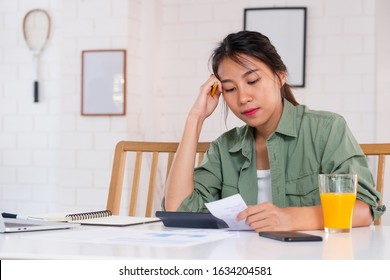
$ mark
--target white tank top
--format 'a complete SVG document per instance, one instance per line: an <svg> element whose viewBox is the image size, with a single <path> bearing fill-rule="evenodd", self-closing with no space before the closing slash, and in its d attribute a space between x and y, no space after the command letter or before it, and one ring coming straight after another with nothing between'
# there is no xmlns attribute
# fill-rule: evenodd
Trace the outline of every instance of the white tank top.
<svg viewBox="0 0 390 280"><path fill-rule="evenodd" d="M265 202L272 202L272 198L271 177L271 173L269 169L267 170L257 170L258 193L258 197L257 201L258 203Z"/></svg>

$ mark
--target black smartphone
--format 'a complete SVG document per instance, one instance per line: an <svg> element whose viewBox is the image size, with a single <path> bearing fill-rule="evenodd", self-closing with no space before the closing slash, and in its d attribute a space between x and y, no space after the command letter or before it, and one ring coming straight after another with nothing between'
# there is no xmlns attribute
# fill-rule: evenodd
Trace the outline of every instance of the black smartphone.
<svg viewBox="0 0 390 280"><path fill-rule="evenodd" d="M295 242L314 241L322 241L322 237L320 236L310 234L297 231L266 231L264 232L260 232L259 234L260 236L276 240L287 242Z"/></svg>

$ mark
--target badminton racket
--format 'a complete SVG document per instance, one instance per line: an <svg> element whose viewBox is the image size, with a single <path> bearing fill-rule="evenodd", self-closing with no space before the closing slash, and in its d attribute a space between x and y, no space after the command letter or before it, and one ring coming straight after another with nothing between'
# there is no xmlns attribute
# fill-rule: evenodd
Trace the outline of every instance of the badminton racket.
<svg viewBox="0 0 390 280"><path fill-rule="evenodd" d="M23 30L24 38L28 47L32 51L33 55L34 65L34 69L35 75L33 87L34 91L34 103L39 101L39 58L50 36L51 22L49 14L45 10L39 9L33 9L26 14L23 21Z"/></svg>

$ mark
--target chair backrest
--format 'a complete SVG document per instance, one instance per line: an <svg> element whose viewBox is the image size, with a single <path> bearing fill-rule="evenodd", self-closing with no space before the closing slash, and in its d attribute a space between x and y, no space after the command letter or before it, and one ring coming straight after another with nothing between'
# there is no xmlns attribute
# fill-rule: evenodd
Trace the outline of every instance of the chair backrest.
<svg viewBox="0 0 390 280"><path fill-rule="evenodd" d="M165 180L167 177L179 144L176 142L143 142L121 141L116 145L115 151L109 191L107 203L107 209L111 211L114 215L118 215L121 202L124 177L126 166L127 153L135 153L134 171L131 189L131 196L129 206L129 215L134 216L136 211L143 155L147 153L152 154L152 162L151 162L145 214L146 218L152 216L152 211L159 160L159 155L164 153L168 155L166 166L166 171ZM386 156L390 154L390 143L382 144L361 144L360 146L366 156L378 156L377 166L376 187L377 191L383 195L379 203L381 206L383 203L385 164ZM210 145L210 142L199 142L197 148L197 152L198 156L196 165L200 164L204 156ZM377 225L381 224L381 219L379 218L373 222Z"/></svg>
<svg viewBox="0 0 390 280"><path fill-rule="evenodd" d="M380 194L381 192L382 197L379 203L379 205L383 205L384 184L385 166L386 156L390 154L390 143L386 143L378 144L380 143L376 144L360 144L360 146L363 152L366 156L375 156L378 158L377 165L376 188L376 189ZM374 221L375 226L376 225L380 225L381 223L381 217L380 217Z"/></svg>
<svg viewBox="0 0 390 280"><path fill-rule="evenodd" d="M107 204L107 209L111 211L114 215L118 215L119 213L122 196L123 182L126 168L125 167L128 153L135 153L134 171L133 176L131 190L131 196L129 206L129 216L135 216L138 197L139 186L141 177L142 161L143 157L147 154L151 155L152 159L150 167L150 171L145 214L146 217L151 217L155 192L156 176L158 172L159 162L159 155L163 154L167 154L166 172L165 179L167 178L176 152L178 147L179 143L175 142L140 142L122 141L116 144L114 158ZM200 164L204 156L210 145L208 142L200 142L197 147L197 161L196 165Z"/></svg>

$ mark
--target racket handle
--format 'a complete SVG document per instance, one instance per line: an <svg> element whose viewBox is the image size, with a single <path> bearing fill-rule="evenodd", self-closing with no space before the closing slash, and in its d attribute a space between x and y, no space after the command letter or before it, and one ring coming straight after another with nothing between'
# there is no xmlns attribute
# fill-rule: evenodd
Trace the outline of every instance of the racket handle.
<svg viewBox="0 0 390 280"><path fill-rule="evenodd" d="M39 100L39 94L38 81L34 81L34 102L38 102Z"/></svg>

